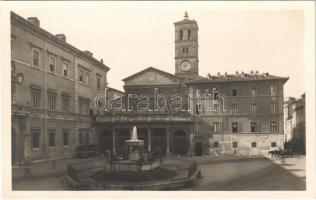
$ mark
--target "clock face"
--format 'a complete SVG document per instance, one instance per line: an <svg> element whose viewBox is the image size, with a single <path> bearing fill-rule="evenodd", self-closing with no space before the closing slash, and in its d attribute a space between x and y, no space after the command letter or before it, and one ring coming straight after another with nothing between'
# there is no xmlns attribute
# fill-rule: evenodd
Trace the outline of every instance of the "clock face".
<svg viewBox="0 0 316 200"><path fill-rule="evenodd" d="M186 61L185 61L181 63L181 67L180 65L182 71L189 71L191 69L191 65L190 62Z"/></svg>

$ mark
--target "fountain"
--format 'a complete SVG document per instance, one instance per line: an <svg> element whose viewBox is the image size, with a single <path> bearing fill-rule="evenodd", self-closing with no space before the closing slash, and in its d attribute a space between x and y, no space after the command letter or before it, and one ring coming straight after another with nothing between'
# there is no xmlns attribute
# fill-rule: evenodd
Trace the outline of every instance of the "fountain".
<svg viewBox="0 0 316 200"><path fill-rule="evenodd" d="M132 131L130 140L125 140L125 145L128 150L128 156L124 159L112 159L106 163L106 167L101 170L91 170L91 174L87 173L86 172L79 176L74 176L74 179L70 176L69 180L77 185L85 189L118 190L165 190L183 187L195 183L199 176L198 171L195 165L190 164L186 161L175 161L175 165L170 165L170 161L166 163L162 163L159 155L149 156L144 153L143 152L144 141L137 138L137 128L134 126ZM76 167L72 167L69 170L70 173ZM81 170L80 172L85 170Z"/></svg>
<svg viewBox="0 0 316 200"><path fill-rule="evenodd" d="M141 159L141 154L140 154L142 150L141 148L143 147L144 143L144 141L142 140L138 140L137 134L137 130L136 126L134 126L132 132L131 139L125 141L125 145L128 147L129 151L129 160L133 161L137 161L137 160Z"/></svg>
<svg viewBox="0 0 316 200"><path fill-rule="evenodd" d="M125 141L125 144L128 149L128 159L124 160L111 160L109 163L109 167L112 172L125 171L139 172L141 171L152 170L160 167L160 160L158 159L153 159L149 161L147 158L145 160L145 154L143 154L142 149L144 145L144 141L138 139L136 126L134 126L131 135L131 139Z"/></svg>

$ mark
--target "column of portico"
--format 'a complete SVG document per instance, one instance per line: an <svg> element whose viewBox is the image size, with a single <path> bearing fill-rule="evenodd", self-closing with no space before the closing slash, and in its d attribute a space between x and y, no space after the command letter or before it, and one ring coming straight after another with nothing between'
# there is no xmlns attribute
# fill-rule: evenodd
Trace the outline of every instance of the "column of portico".
<svg viewBox="0 0 316 200"><path fill-rule="evenodd" d="M113 134L112 139L113 140L112 143L113 153L115 156L116 152L116 131L114 127L113 126L112 133Z"/></svg>
<svg viewBox="0 0 316 200"><path fill-rule="evenodd" d="M148 150L150 153L151 149L151 129L149 128L147 129L148 135Z"/></svg>
<svg viewBox="0 0 316 200"><path fill-rule="evenodd" d="M166 156L169 157L170 153L170 127L167 127L166 130L166 137L167 141L166 152Z"/></svg>

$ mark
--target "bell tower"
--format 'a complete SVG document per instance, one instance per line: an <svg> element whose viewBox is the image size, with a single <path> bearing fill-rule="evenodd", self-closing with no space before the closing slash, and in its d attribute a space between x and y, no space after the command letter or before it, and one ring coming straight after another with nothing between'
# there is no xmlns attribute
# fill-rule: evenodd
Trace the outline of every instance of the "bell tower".
<svg viewBox="0 0 316 200"><path fill-rule="evenodd" d="M175 27L175 75L182 77L187 78L198 75L198 61L199 63L198 56L198 25L196 21L189 19L188 13L185 11L184 19L178 22L174 23Z"/></svg>

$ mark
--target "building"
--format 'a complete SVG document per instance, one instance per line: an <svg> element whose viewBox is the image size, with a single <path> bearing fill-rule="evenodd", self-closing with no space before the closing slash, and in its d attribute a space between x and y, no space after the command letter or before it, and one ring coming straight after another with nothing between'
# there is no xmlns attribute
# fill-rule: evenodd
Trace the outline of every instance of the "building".
<svg viewBox="0 0 316 200"><path fill-rule="evenodd" d="M153 67L149 67L124 79L124 92L109 87L106 79L109 68L101 61L96 60L91 52L80 50L66 42L66 36L62 34L53 35L41 28L38 18L25 19L11 12L11 50L12 84L12 163L17 165L29 160L38 160L57 159L74 156L75 148L81 144L98 144L101 152L109 151L118 156L126 151L124 143L130 136L133 126L137 125L139 138L144 140L144 149L151 152L160 151L164 156L177 155L206 155L230 154L251 155L264 154L275 148L283 148L284 142L283 86L289 78L276 76L266 73L261 74L257 71L248 73L219 74L203 77L199 75L198 43L198 25L196 21L189 18L186 12L184 19L175 23L175 75Z"/></svg>
<svg viewBox="0 0 316 200"><path fill-rule="evenodd" d="M91 125L96 109L93 103L94 98L97 94L102 93L107 85L107 73L110 69L101 60L96 60L91 52L87 51L82 51L68 43L64 34L53 35L40 27L40 22L37 18L33 17L25 19L12 12L11 15L11 50L12 86L12 164L19 165L26 161L73 157L76 146L80 144L92 144L97 142Z"/></svg>
<svg viewBox="0 0 316 200"><path fill-rule="evenodd" d="M247 73L226 74L208 75L208 77L199 76L198 41L198 25L196 21L190 19L186 13L184 19L175 23L175 75L152 67L147 68L124 79L124 86L125 94L107 103L110 107L104 111L100 111L93 124L103 151L107 150L119 155L124 151L124 141L129 138L133 125L137 126L140 139L144 140L145 144L144 149L150 151L161 151L165 156L174 155L233 154L249 155L266 154L270 149L283 148L284 143L283 116L283 86L289 78L276 76L267 73L259 74L259 71Z"/></svg>
<svg viewBox="0 0 316 200"><path fill-rule="evenodd" d="M306 124L305 101L305 94L301 94L301 98L296 99L293 97L289 97L284 103L284 123L286 128L285 131L285 140L287 148L291 148L293 150L297 153L305 154L306 148L306 130L305 128Z"/></svg>

